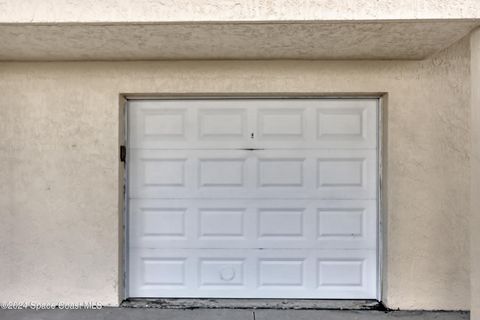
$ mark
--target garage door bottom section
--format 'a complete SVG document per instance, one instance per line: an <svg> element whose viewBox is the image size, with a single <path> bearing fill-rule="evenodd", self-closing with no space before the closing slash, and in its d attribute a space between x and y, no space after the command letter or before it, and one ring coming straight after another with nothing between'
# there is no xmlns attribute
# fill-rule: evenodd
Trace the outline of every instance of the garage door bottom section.
<svg viewBox="0 0 480 320"><path fill-rule="evenodd" d="M130 253L133 257L130 273L141 277L141 279L133 279L138 285L131 292L131 297L144 297L239 298L310 298L341 299L347 296L352 299L374 299L375 273L370 271L376 268L376 250L316 250L294 249L132 249Z"/></svg>

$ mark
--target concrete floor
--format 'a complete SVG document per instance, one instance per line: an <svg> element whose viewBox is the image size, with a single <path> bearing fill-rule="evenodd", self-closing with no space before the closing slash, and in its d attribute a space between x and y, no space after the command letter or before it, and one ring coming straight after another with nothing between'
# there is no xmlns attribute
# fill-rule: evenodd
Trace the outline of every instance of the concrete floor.
<svg viewBox="0 0 480 320"><path fill-rule="evenodd" d="M234 320L352 320L435 320L469 320L469 312L414 312L398 311L385 313L380 311L351 311L329 310L273 310L265 309L261 310L245 309L240 310L224 309L206 309L182 310L147 308L104 308L100 310L39 310L39 311L24 309L25 310L0 310L0 319L11 320L57 320L61 319L72 320L168 320L215 320L219 319Z"/></svg>

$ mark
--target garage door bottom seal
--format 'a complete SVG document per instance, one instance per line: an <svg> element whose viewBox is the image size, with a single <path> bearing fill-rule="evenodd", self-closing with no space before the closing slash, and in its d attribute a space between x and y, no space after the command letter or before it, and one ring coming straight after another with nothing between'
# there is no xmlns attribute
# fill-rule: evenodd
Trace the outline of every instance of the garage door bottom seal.
<svg viewBox="0 0 480 320"><path fill-rule="evenodd" d="M173 309L281 309L304 310L386 310L383 304L376 300L330 300L308 299L211 299L193 298L189 299L181 298L164 299L156 298L130 298L122 302L121 307L136 308L150 308Z"/></svg>

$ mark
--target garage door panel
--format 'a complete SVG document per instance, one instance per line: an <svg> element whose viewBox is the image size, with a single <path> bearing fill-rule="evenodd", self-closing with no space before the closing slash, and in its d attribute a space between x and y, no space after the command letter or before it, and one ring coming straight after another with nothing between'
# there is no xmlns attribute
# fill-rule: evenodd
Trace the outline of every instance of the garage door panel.
<svg viewBox="0 0 480 320"><path fill-rule="evenodd" d="M229 100L227 104L222 100L141 100L129 102L129 146L134 149L190 149L194 148L207 149L271 148L276 149L300 149L337 148L357 149L362 148L373 149L377 146L376 131L376 117L377 99L341 99L271 100L267 99L253 100Z"/></svg>
<svg viewBox="0 0 480 320"><path fill-rule="evenodd" d="M162 296L167 297L211 297L244 298L254 297L263 298L327 298L332 299L346 297L367 299L375 297L375 275L376 271L375 250L306 250L272 249L268 250L220 249L201 250L189 249L132 249L130 257L132 273L136 276L130 280L130 293L132 297Z"/></svg>
<svg viewBox="0 0 480 320"><path fill-rule="evenodd" d="M138 248L146 247L151 248L283 248L355 248L376 249L376 200L315 200L203 200L189 199L191 200L131 200L129 212L130 230L130 246Z"/></svg>
<svg viewBox="0 0 480 320"><path fill-rule="evenodd" d="M284 143L288 141L306 142L309 129L306 126L306 116L307 110L304 108L269 108L263 107L257 111L257 134L258 146L264 145L263 141L280 141Z"/></svg>
<svg viewBox="0 0 480 320"><path fill-rule="evenodd" d="M128 115L128 287L129 297L293 298L358 299L376 298L378 221L377 214L377 99L211 99L187 100L139 100L129 102Z"/></svg>
<svg viewBox="0 0 480 320"><path fill-rule="evenodd" d="M375 199L377 190L376 179L376 150L329 150L301 150L293 154L287 150L140 150L130 154L131 168L131 182L133 186L130 191L130 197L135 198L284 198L285 196L293 198L344 199Z"/></svg>

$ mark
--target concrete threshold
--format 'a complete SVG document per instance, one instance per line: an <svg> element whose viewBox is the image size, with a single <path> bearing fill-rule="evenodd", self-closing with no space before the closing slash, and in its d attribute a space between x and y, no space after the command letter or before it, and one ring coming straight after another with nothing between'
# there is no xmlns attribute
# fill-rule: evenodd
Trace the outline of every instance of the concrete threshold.
<svg viewBox="0 0 480 320"><path fill-rule="evenodd" d="M375 300L327 300L305 299L218 299L196 298L185 299L179 298L172 299L132 298L124 301L121 306L131 308L149 308L172 309L254 309L305 310L377 310L384 311L385 309L382 303Z"/></svg>

